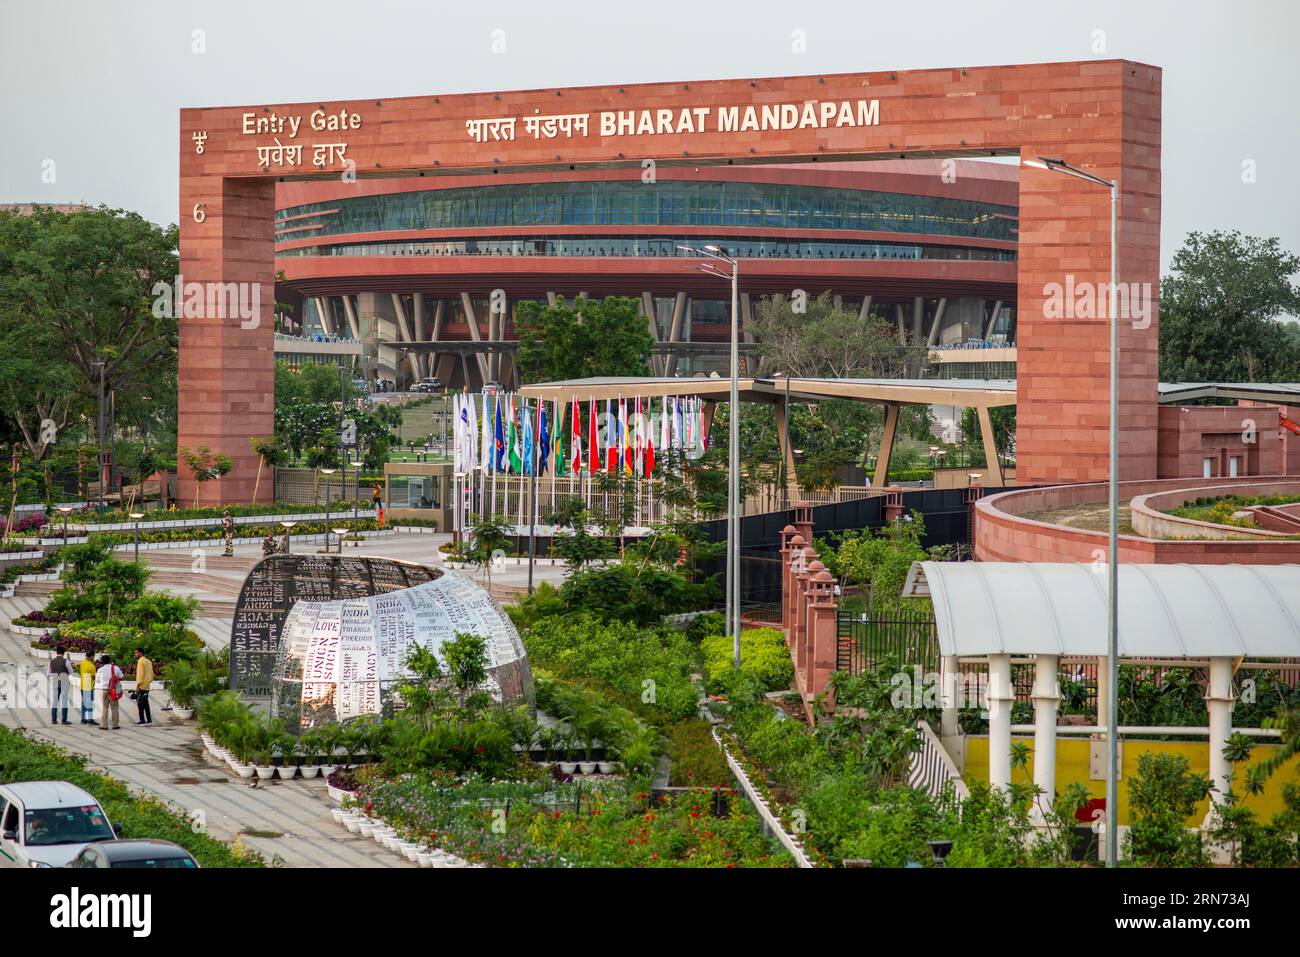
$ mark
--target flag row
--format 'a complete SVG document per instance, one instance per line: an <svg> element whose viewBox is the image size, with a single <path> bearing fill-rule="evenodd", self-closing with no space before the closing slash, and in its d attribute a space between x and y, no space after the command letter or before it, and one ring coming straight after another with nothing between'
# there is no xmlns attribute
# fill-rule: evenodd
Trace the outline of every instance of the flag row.
<svg viewBox="0 0 1300 957"><path fill-rule="evenodd" d="M525 397L516 393L480 394L457 393L454 397L454 470L459 475L478 470L485 474L578 476L582 473L613 473L621 469L626 475L647 476L655 473L657 459L670 450L687 459L697 459L707 451L708 441L703 402L697 397L627 397L565 401Z"/></svg>

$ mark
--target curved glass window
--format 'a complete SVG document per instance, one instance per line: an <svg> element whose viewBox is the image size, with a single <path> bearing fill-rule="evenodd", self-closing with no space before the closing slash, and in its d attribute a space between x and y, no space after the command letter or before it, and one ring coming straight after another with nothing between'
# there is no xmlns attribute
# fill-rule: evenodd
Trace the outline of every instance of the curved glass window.
<svg viewBox="0 0 1300 957"><path fill-rule="evenodd" d="M646 184L634 180L499 185L442 189L361 197L291 207L277 212L277 229L283 238L403 230L530 226L677 225L892 231L1013 240L1017 207L957 199L835 188L766 183L674 181Z"/></svg>
<svg viewBox="0 0 1300 957"><path fill-rule="evenodd" d="M1009 250L933 245L839 241L802 241L790 239L752 239L685 237L680 238L620 236L548 237L525 237L461 238L432 241L366 242L302 247L278 251L278 257L353 256L433 256L644 257L697 257L678 248L684 245L698 247L709 242L724 248L732 255L748 259L851 259L1015 261L1016 252Z"/></svg>

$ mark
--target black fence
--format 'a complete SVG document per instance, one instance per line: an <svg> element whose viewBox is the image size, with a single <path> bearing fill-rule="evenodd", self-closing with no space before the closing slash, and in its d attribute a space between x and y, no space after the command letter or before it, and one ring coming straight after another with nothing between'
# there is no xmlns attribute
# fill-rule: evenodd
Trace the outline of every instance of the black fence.
<svg viewBox="0 0 1300 957"><path fill-rule="evenodd" d="M776 609L778 618L781 598L780 535L782 529L793 522L794 513L793 509L743 516L740 525L740 588L743 613L752 617ZM924 516L926 531L921 543L925 547L952 546L958 558L969 557L971 541L970 512L964 489L917 489L902 492L904 516L914 510ZM884 495L850 501L815 506L812 510L814 534L818 538L835 533L886 527ZM725 542L728 524L724 518L701 523L706 541ZM703 565L704 574L725 575L725 557Z"/></svg>
<svg viewBox="0 0 1300 957"><path fill-rule="evenodd" d="M887 659L903 667L919 666L923 673L938 673L940 654L935 629L935 621L929 610L900 608L878 617L869 612L837 611L837 644L836 669L856 676L874 669Z"/></svg>

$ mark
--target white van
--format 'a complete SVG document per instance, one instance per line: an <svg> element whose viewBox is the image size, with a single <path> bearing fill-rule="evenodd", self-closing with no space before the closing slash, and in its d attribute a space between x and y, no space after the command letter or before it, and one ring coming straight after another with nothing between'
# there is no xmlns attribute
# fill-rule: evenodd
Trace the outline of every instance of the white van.
<svg viewBox="0 0 1300 957"><path fill-rule="evenodd" d="M80 788L66 782L45 781L41 782L18 782L0 786L0 867L56 868L65 866L90 844L117 839L104 811L94 797Z"/></svg>

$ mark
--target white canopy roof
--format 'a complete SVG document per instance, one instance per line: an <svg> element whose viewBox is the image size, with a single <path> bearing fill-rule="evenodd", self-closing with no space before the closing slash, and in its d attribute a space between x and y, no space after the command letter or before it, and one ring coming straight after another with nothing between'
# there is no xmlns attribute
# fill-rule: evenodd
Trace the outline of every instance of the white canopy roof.
<svg viewBox="0 0 1300 957"><path fill-rule="evenodd" d="M1120 657L1300 657L1300 565L1261 565L1121 564L1118 570L1119 650ZM915 562L904 594L930 594L934 605L938 638L942 655L1041 654L1100 656L1107 654L1107 578L1105 565L1051 563Z"/></svg>

